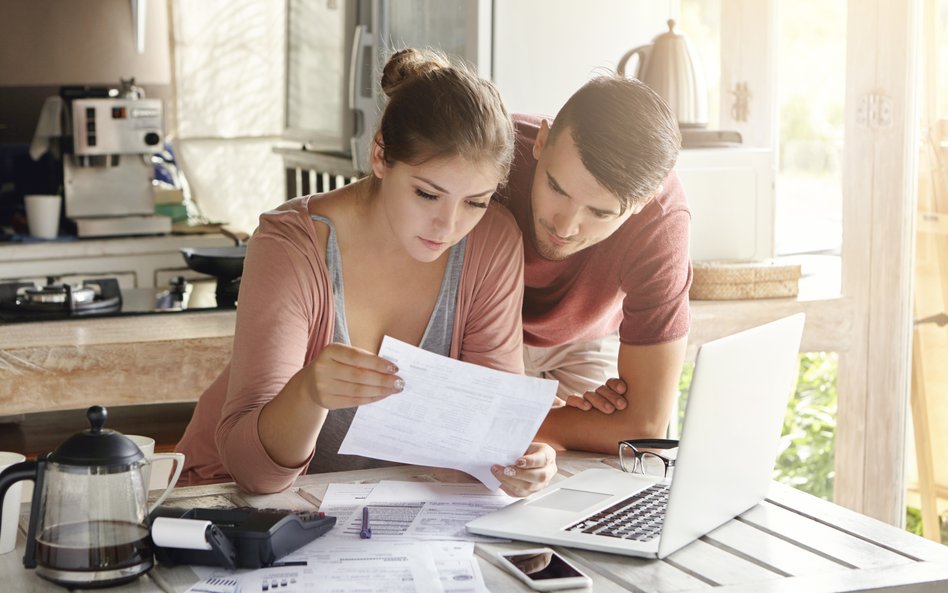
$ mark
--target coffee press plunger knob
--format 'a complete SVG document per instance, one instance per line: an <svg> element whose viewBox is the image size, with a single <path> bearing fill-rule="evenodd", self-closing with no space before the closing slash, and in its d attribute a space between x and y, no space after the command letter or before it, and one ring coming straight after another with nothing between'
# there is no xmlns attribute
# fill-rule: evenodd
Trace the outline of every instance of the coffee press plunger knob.
<svg viewBox="0 0 948 593"><path fill-rule="evenodd" d="M108 413L106 407L95 405L97 406L91 406L87 411L87 417L90 423L92 433L100 433L104 426L105 421L107 418Z"/></svg>

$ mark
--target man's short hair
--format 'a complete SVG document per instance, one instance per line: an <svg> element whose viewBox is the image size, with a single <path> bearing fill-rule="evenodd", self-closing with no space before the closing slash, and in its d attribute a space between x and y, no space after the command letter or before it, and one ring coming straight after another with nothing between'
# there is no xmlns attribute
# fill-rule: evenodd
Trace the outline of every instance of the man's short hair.
<svg viewBox="0 0 948 593"><path fill-rule="evenodd" d="M676 162L680 147L680 134L676 117L667 105L654 91L638 80L614 75L595 77L573 94L555 117L550 134L551 143L564 130L569 130L584 165L600 184L618 197L623 211L644 201L658 189Z"/></svg>

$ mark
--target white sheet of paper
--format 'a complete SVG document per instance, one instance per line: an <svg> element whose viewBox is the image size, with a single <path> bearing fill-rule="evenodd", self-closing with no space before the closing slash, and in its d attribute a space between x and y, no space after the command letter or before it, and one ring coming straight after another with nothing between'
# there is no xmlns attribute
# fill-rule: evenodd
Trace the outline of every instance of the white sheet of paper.
<svg viewBox="0 0 948 593"><path fill-rule="evenodd" d="M417 501L445 503L456 503L474 500L485 499L496 501L499 505L503 506L519 500L499 491L491 491L481 484L477 483L455 483L388 480L382 480L366 494L366 501L372 503Z"/></svg>
<svg viewBox="0 0 948 593"><path fill-rule="evenodd" d="M474 542L431 542L429 546L434 558L443 589L447 593L490 593L487 588L477 560L474 555Z"/></svg>
<svg viewBox="0 0 948 593"><path fill-rule="evenodd" d="M484 513L515 500L502 493L492 493L480 484L453 484L395 481L384 481L378 484L330 484L323 495L320 510L337 518L337 526L328 533L280 559L286 565L251 571L243 570L231 572L212 567L193 566L193 570L202 580L187 590L193 593L238 593L242 591L261 591L265 582L269 590L293 593L304 591L342 593L353 592L488 593L474 550L474 541L442 541L450 538L438 536L443 533L456 533L463 523L446 520L445 515L458 514L458 509L466 507L462 512L480 516L474 509L485 504ZM392 513L414 517L409 521L400 520L400 527L391 529L392 533L384 536L385 527L378 524L371 540L361 540L358 536L362 508L378 488L382 488L377 500L406 507L402 510L392 509ZM456 507L448 513L439 507ZM464 540L476 540L475 536L465 535Z"/></svg>
<svg viewBox="0 0 948 593"><path fill-rule="evenodd" d="M334 539L341 537L358 538L359 531L358 527L361 519L361 512L367 498L377 485L372 483L368 484L331 483L327 488L318 509L328 516L336 517L336 524L330 531L300 549L317 548L323 545L323 540ZM351 533L346 533L354 524L357 528ZM303 486L301 490L307 490Z"/></svg>
<svg viewBox="0 0 948 593"><path fill-rule="evenodd" d="M488 593L477 559L474 555L474 542L446 541L413 542L405 540L399 541L379 541L373 540L337 541L321 550L299 550L287 556L284 560L288 562L306 561L308 566L316 566L317 572L327 560L331 562L338 558L340 564L334 577L337 582L333 593L358 589L343 582L346 578L357 578L361 576L366 580L367 591L437 591L434 581L438 580L444 593ZM397 568L377 576L371 571L375 562L384 562L383 567L387 567L393 561ZM397 578L399 574L411 583L404 583L405 589L394 588L391 582L385 582L393 577ZM354 568L345 564L355 560L363 564ZM249 582L245 577L241 583L242 587ZM324 589L311 589L319 592Z"/></svg>
<svg viewBox="0 0 948 593"><path fill-rule="evenodd" d="M452 484L384 480L378 484L329 484L319 510L337 518L336 526L328 533L310 543L303 550L335 545L332 540L357 540L361 529L362 507L369 506L373 540L432 540L497 541L496 539L467 533L465 526L471 520L503 507L516 500L501 492L492 492L482 485L475 483Z"/></svg>
<svg viewBox="0 0 948 593"><path fill-rule="evenodd" d="M423 539L455 539L469 541L498 541L494 538L474 535L466 531L466 524L476 518L504 507L517 500L499 491L493 493L481 484L467 483L456 484L448 483L434 483L382 480L365 500L371 511L390 505L404 504L409 501L424 501L424 506L403 533L404 537Z"/></svg>
<svg viewBox="0 0 948 593"><path fill-rule="evenodd" d="M289 565L248 571L228 572L218 570L187 590L192 593L237 593L247 591L277 591L288 593L445 593L441 575L435 561L435 553L442 558L447 574L458 569L457 557L451 557L449 553L418 542L381 542L361 541L350 544L309 550L304 555L298 551L281 560Z"/></svg>
<svg viewBox="0 0 948 593"><path fill-rule="evenodd" d="M489 470L492 464L509 465L524 453L550 408L556 393L557 382L499 371L438 355L385 336L379 354L399 366L399 375L406 383L404 391L374 403L359 407L339 450L340 454L353 454L396 462L457 469L472 475L493 491L500 485Z"/></svg>

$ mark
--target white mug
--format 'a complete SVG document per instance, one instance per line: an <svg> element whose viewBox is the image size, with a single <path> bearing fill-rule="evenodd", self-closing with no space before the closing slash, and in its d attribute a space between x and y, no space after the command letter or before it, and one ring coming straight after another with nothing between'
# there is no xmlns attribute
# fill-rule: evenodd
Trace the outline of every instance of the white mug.
<svg viewBox="0 0 948 593"><path fill-rule="evenodd" d="M183 468L185 457L182 453L155 453L155 440L151 437L140 435L124 435L138 445L148 462L142 469L143 480L149 491L162 488L166 491L151 505L152 509L156 508L168 495L179 478ZM169 477L169 471L151 471L155 463L164 460L171 460L174 468Z"/></svg>
<svg viewBox="0 0 948 593"><path fill-rule="evenodd" d="M0 554L7 554L15 549L21 507L22 481L18 481L8 489L2 503L2 515L0 519ZM25 461L25 456L19 453L13 452L0 451L0 473L11 465Z"/></svg>
<svg viewBox="0 0 948 593"><path fill-rule="evenodd" d="M38 238L49 239L54 239L58 236L58 232L60 219L61 199L60 195L38 195L25 195L24 201L30 235Z"/></svg>

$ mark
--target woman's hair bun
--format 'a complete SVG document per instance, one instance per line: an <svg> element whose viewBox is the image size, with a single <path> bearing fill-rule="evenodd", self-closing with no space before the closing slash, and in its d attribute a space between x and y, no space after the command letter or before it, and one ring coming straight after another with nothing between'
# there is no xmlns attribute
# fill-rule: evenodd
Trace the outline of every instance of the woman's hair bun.
<svg viewBox="0 0 948 593"><path fill-rule="evenodd" d="M450 61L442 54L432 50L421 50L413 48L407 48L394 53L388 60L383 70L381 80L381 90L390 98L404 84L414 78L442 68L452 67Z"/></svg>

